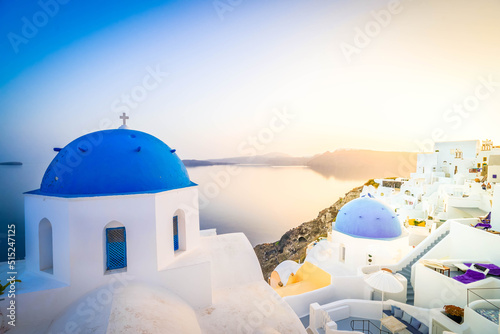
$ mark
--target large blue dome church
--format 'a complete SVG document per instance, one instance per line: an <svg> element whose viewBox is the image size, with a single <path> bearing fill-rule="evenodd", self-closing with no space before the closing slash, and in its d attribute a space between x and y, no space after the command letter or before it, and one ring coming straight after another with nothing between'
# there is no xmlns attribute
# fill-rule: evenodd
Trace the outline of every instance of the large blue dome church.
<svg viewBox="0 0 500 334"><path fill-rule="evenodd" d="M395 238L401 236L402 232L401 224L395 212L390 208L381 202L369 196L363 196L344 205L337 215L334 229L345 234L355 237L375 239L386 239Z"/></svg>
<svg viewBox="0 0 500 334"><path fill-rule="evenodd" d="M43 177L40 188L30 193L42 195L65 197L77 197L115 195L158 192L194 186L184 165L173 149L157 138L146 133L125 128L93 132L76 139L60 150L48 167Z"/></svg>
<svg viewBox="0 0 500 334"><path fill-rule="evenodd" d="M129 129L126 124L127 115L123 113L123 125L118 129L98 131L81 136L61 149L53 149L58 152L46 170L39 189L25 194L26 245L27 270L44 275L65 285L80 279L80 268L85 268L84 278L92 277L91 282L81 282L76 284L94 289L96 283L104 284L108 275L125 271L133 276L152 275L164 270L175 260L177 255L198 248L200 240L198 187L189 178L186 168L173 149L157 138L146 133Z"/></svg>

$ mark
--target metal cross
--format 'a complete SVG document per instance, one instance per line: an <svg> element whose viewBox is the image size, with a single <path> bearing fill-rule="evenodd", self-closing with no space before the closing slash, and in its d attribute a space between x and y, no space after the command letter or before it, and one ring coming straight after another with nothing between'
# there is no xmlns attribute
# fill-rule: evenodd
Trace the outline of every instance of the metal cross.
<svg viewBox="0 0 500 334"><path fill-rule="evenodd" d="M126 117L126 113L123 113L122 116L118 117L123 120L123 125L126 125L126 120L130 118L127 116Z"/></svg>

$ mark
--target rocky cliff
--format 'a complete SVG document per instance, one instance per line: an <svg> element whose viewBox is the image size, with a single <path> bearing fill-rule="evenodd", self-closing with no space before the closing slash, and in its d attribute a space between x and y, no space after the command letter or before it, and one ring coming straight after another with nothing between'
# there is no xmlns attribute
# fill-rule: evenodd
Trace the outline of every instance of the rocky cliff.
<svg viewBox="0 0 500 334"><path fill-rule="evenodd" d="M331 206L321 211L318 215L316 219L304 223L297 227L290 230L283 235L279 241L272 243L266 243L255 246L254 250L259 260L264 277L266 281L276 266L280 263L286 260L303 260L306 255L306 248L308 244L323 236L327 236L328 231L331 229L332 223L341 207L350 201L359 197L362 190L362 186L353 189L347 193L344 198L340 198Z"/></svg>

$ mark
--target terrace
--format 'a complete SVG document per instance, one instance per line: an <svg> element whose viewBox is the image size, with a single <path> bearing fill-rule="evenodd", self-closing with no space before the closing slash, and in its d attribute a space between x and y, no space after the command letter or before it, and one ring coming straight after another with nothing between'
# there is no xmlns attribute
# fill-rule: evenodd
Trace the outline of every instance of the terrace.
<svg viewBox="0 0 500 334"><path fill-rule="evenodd" d="M320 333L366 333L370 334L387 333L391 333L389 328L386 328L382 323L382 319L386 320L389 317L394 316L393 309L401 312L396 315L397 321L403 324L406 328L397 332L406 333L419 333L420 328L424 333L429 324L429 310L419 308L390 300L383 303L383 305L380 301L352 300L344 300L323 305L315 303L310 305L309 323L302 319L309 333L319 334Z"/></svg>

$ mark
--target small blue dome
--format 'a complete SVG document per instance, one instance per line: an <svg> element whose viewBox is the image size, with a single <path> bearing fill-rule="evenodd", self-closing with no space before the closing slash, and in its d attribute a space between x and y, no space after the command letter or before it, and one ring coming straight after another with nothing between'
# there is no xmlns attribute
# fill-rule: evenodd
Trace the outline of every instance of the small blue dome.
<svg viewBox="0 0 500 334"><path fill-rule="evenodd" d="M158 138L143 132L125 129L99 131L85 135L75 140L59 151L48 167L43 177L40 189L31 193L65 197L94 196L121 194L158 192L187 187L195 185L189 178L186 168L175 152Z"/></svg>
<svg viewBox="0 0 500 334"><path fill-rule="evenodd" d="M389 207L377 200L370 197L362 197L348 203L338 212L335 224L334 229L340 232L356 237L375 239L386 239L399 237L402 233L401 224L395 212Z"/></svg>

